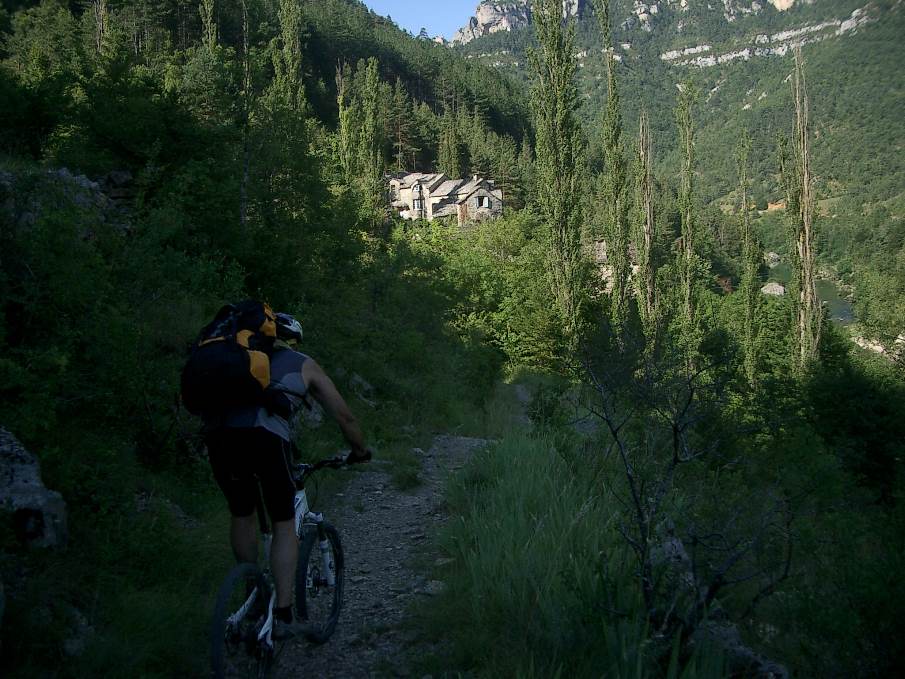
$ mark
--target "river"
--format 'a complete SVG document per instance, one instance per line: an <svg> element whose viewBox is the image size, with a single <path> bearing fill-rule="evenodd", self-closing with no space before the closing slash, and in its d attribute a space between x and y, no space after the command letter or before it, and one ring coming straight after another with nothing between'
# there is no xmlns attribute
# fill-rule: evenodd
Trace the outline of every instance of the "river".
<svg viewBox="0 0 905 679"><path fill-rule="evenodd" d="M837 284L833 281L820 278L817 282L817 291L820 301L825 302L832 321L843 326L847 326L856 321L852 305L848 300L843 297ZM785 286L791 281L791 268L788 263L783 262L769 270L768 281L780 283Z"/></svg>

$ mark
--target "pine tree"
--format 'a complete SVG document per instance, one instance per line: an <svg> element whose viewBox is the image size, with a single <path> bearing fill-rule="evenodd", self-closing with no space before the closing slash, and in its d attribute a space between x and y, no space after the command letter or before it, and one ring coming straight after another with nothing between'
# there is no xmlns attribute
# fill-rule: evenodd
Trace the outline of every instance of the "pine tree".
<svg viewBox="0 0 905 679"><path fill-rule="evenodd" d="M534 161L533 150L530 141L526 138L522 143L517 162L517 184L518 200L522 205L527 206L530 202L534 200L535 192L534 169Z"/></svg>
<svg viewBox="0 0 905 679"><path fill-rule="evenodd" d="M470 174L485 177L489 176L493 163L491 146L488 140L488 132L485 116L481 107L475 105L468 127L467 143L469 152L469 168Z"/></svg>
<svg viewBox="0 0 905 679"><path fill-rule="evenodd" d="M638 160L636 171L636 201L634 237L634 247L638 269L635 283L639 314L650 348L655 337L658 317L658 303L656 285L657 272L653 258L653 244L656 239L652 173L653 161L649 121L646 112L642 111L639 121Z"/></svg>
<svg viewBox="0 0 905 679"><path fill-rule="evenodd" d="M490 145L496 152L493 159L492 173L490 178L494 180L496 188L502 190L504 203L513 208L521 208L521 197L516 194L516 177L518 160L517 159L515 142L510 137L501 137L493 133L491 136Z"/></svg>
<svg viewBox="0 0 905 679"><path fill-rule="evenodd" d="M580 329L581 285L582 268L580 242L582 224L580 175L584 165L577 111L578 99L575 78L576 69L574 24L570 21L564 26L561 0L535 0L532 7L532 20L539 47L528 54L536 77L531 100L535 121L537 152L537 201L540 212L549 230L550 251L548 261L552 290L566 335L573 342L577 340Z"/></svg>
<svg viewBox="0 0 905 679"><path fill-rule="evenodd" d="M744 319L742 341L745 373L750 386L755 386L757 375L757 343L758 321L757 314L760 298L757 282L758 270L761 257L761 249L751 226L751 211L749 194L748 161L751 144L749 135L745 132L737 147L736 155L739 183L739 211L742 240L742 274L739 289L744 305Z"/></svg>
<svg viewBox="0 0 905 679"><path fill-rule="evenodd" d="M394 154L396 161L396 170L401 171L405 170L406 158L410 156L411 145L410 141L411 109L411 101L400 78L397 77L393 92L391 119Z"/></svg>
<svg viewBox="0 0 905 679"><path fill-rule="evenodd" d="M627 172L622 139L622 124L610 22L610 0L594 0L595 10L603 40L607 78L607 102L603 123L604 167L602 194L605 213L604 235L607 247L607 263L611 273L611 314L614 326L618 330L624 323L627 308L630 265L628 248L629 236L627 209Z"/></svg>
<svg viewBox="0 0 905 679"><path fill-rule="evenodd" d="M786 212L790 220L792 242L793 278L792 293L794 319L795 357L799 370L806 370L818 357L823 318L823 312L816 289L816 256L814 222L816 201L813 175L811 169L809 103L804 72L804 65L800 49L796 49L794 76L791 83L795 109L794 157L789 160L787 143L780 144L780 166L787 199Z"/></svg>
<svg viewBox="0 0 905 679"><path fill-rule="evenodd" d="M460 145L454 117L449 114L445 114L441 122L442 128L439 146L438 170L453 178L462 178L463 170L460 155Z"/></svg>

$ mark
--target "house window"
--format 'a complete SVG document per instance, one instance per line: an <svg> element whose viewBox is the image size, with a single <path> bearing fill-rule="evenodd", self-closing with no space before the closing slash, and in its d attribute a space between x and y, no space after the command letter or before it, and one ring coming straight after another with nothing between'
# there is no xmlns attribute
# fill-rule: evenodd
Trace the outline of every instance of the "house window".
<svg viewBox="0 0 905 679"><path fill-rule="evenodd" d="M413 200L413 210L420 213L423 209L424 203L423 199L417 198Z"/></svg>
<svg viewBox="0 0 905 679"><path fill-rule="evenodd" d="M492 205L490 198L486 196L479 196L477 199L478 208L484 208L491 209Z"/></svg>

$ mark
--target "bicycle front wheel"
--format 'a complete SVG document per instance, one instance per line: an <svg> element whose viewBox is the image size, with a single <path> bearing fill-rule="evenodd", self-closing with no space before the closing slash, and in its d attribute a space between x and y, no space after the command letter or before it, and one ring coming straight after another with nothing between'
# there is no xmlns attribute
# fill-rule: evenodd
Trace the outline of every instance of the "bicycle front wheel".
<svg viewBox="0 0 905 679"><path fill-rule="evenodd" d="M211 629L211 658L212 678L219 679L238 677L264 677L269 669L271 654L258 645L257 635L264 615L268 609L271 594L271 590L260 568L256 564L244 563L234 567L223 581L218 593Z"/></svg>
<svg viewBox="0 0 905 679"><path fill-rule="evenodd" d="M334 632L338 621L343 595L344 558L338 531L331 525L325 522L307 530L300 543L295 592L297 613L300 619L312 624L313 629L304 635L311 641L318 644L326 642Z"/></svg>

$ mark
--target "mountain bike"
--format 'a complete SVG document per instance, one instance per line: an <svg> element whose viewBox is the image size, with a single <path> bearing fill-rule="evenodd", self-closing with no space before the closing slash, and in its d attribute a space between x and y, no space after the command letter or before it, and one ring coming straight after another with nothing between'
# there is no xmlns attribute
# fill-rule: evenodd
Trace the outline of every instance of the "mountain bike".
<svg viewBox="0 0 905 679"><path fill-rule="evenodd" d="M253 676L262 679L267 677L278 654L278 643L272 637L276 596L269 564L272 538L259 487L257 502L257 512L264 544L264 569L248 562L235 566L223 582L218 593L211 630L212 678ZM311 510L304 484L318 471L325 468L337 469L347 464L342 456L313 463L293 465L292 474L296 487L294 503L296 533L299 538L299 555L296 573L294 599L296 619L308 623L304 635L311 642L320 644L328 640L336 628L342 603L344 562L340 538L336 529L325 520L324 515Z"/></svg>

